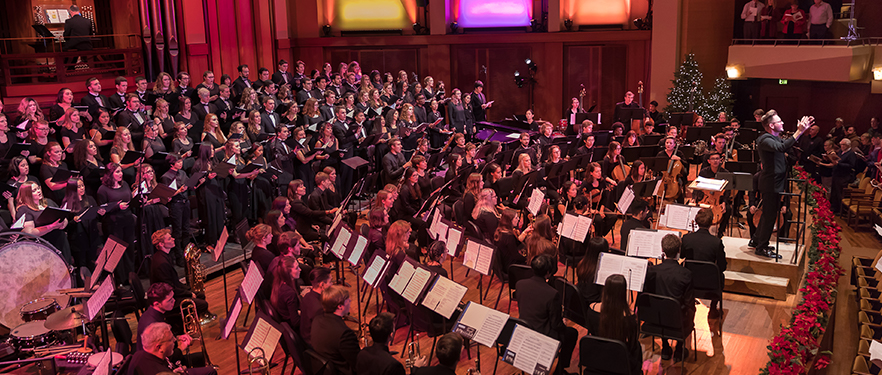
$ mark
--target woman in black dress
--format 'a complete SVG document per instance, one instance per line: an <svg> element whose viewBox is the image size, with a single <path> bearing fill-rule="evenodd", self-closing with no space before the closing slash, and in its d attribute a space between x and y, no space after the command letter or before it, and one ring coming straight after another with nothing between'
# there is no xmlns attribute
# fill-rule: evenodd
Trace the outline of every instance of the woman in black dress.
<svg viewBox="0 0 882 375"><path fill-rule="evenodd" d="M447 279L448 275L447 270L443 268L443 263L447 256L447 251L445 242L441 241L433 241L429 246L427 250L424 265L430 270Z"/></svg>
<svg viewBox="0 0 882 375"><path fill-rule="evenodd" d="M182 122L188 125L188 129L193 127L199 122L199 118L196 114L192 112L192 100L188 97L183 97L181 100L181 108L179 113L174 116L175 122Z"/></svg>
<svg viewBox="0 0 882 375"><path fill-rule="evenodd" d="M407 168L404 173L404 180L399 190L398 198L395 200L390 217L400 220L404 220L409 222L416 232L416 239L419 244L424 247L429 245L428 224L418 216L419 211L425 199L422 194L418 184L418 180L419 176L414 168Z"/></svg>
<svg viewBox="0 0 882 375"><path fill-rule="evenodd" d="M168 113L169 109L169 103L163 99L157 99L154 107L153 116L154 122L158 122L160 126L159 136L164 139L174 136L174 130L175 122L173 117Z"/></svg>
<svg viewBox="0 0 882 375"><path fill-rule="evenodd" d="M60 137L63 147L66 152L71 153L73 149L72 144L75 141L85 139L85 130L81 121L79 111L75 108L70 107L66 110L64 115L58 120L57 124L60 129Z"/></svg>
<svg viewBox="0 0 882 375"><path fill-rule="evenodd" d="M171 143L172 147L172 152L181 156L184 160L184 170L192 167L194 162L193 153L193 149L195 145L191 138L188 135L188 129L186 124L182 123L177 123L174 128L173 135L174 138Z"/></svg>
<svg viewBox="0 0 882 375"><path fill-rule="evenodd" d="M293 129L294 153L296 157L293 161L294 173L294 177L304 182L309 193L314 189L314 173L311 166L312 163L319 153L315 153L307 156L310 150L309 145L305 142L306 136L305 131L302 127Z"/></svg>
<svg viewBox="0 0 882 375"><path fill-rule="evenodd" d="M330 225L332 222L332 216L340 209L336 207L330 210L325 211L311 210L303 199L306 194L306 188L301 180L294 180L289 183L287 192L289 201L291 205L291 214L296 222L297 232L302 235L305 240L309 242L320 240L327 240L327 236L318 232L312 225Z"/></svg>
<svg viewBox="0 0 882 375"><path fill-rule="evenodd" d="M320 161L314 162L319 164L317 169L323 169L326 167L339 167L339 159L335 156L339 153L335 152L339 149L339 143L333 133L333 127L331 123L323 123L320 128L319 134L315 143L315 148L322 148L324 151L314 157Z"/></svg>
<svg viewBox="0 0 882 375"><path fill-rule="evenodd" d="M151 256L155 250L150 236L156 231L166 227L165 219L169 217L169 211L167 206L162 204L160 198L149 199L149 195L158 184L156 176L156 172L150 164L144 163L139 166L139 175L136 179L140 184L140 188L133 185L133 191L137 191L136 196L140 199L133 201L140 206L133 208L135 212L139 212L140 224L144 226L145 230L140 234L141 254L144 257Z"/></svg>
<svg viewBox="0 0 882 375"><path fill-rule="evenodd" d="M36 226L36 220L47 207L58 207L56 203L50 199L45 199L42 193L42 190L38 184L33 182L26 182L19 188L16 200L16 211L15 222L24 217L23 224L21 231L25 233L41 237L51 244L62 253L63 259L70 264L74 264L67 236L64 231L68 224L68 219L58 220L52 223L41 226Z"/></svg>
<svg viewBox="0 0 882 375"><path fill-rule="evenodd" d="M325 120L322 115L320 109L318 100L315 98L309 98L305 103L302 110L303 113L300 124L309 127Z"/></svg>
<svg viewBox="0 0 882 375"><path fill-rule="evenodd" d="M627 297L629 293L624 275L615 274L608 277L605 282L603 291L602 302L598 324L589 328L590 332L598 336L623 342L628 350L629 354L629 366L632 373L640 373L643 361L643 352L639 337L639 324L637 318L630 309Z"/></svg>
<svg viewBox="0 0 882 375"><path fill-rule="evenodd" d="M109 163L97 193L97 204L106 205L103 226L106 235L112 235L128 244L134 244L136 229L136 218L130 209L129 204L133 196L132 191L123 179L123 170L118 163ZM128 278L129 272L135 271L135 254L134 247L129 247L124 253L116 269L116 278L124 283Z"/></svg>
<svg viewBox="0 0 882 375"><path fill-rule="evenodd" d="M473 104L471 98L471 94L464 94L463 97L463 106L465 118L465 132L471 140L475 133L475 124L476 120L474 116L473 108Z"/></svg>
<svg viewBox="0 0 882 375"><path fill-rule="evenodd" d="M494 234L492 234L497 250L502 273L506 274L510 265L515 264L519 264L526 265L526 261L524 245L520 240L520 232L515 222L518 216L516 210L509 208L503 209L499 219L497 228Z"/></svg>
<svg viewBox="0 0 882 375"><path fill-rule="evenodd" d="M278 314L280 320L287 323L292 327L300 327L300 307L299 280L301 273L300 265L296 258L292 256L283 256L278 258L277 265L273 271L271 295L270 296L270 303Z"/></svg>
<svg viewBox="0 0 882 375"><path fill-rule="evenodd" d="M500 216L496 208L498 201L496 194L492 189L486 188L481 190L480 194L478 195L474 209L468 214L480 230L482 235L489 240L493 238L493 234L495 233L499 223Z"/></svg>
<svg viewBox="0 0 882 375"><path fill-rule="evenodd" d="M85 185L87 193L94 197L100 184L100 179L103 174L104 165L103 160L98 152L98 149L94 141L87 140L78 143L74 146L73 155L73 165L75 169L79 171Z"/></svg>
<svg viewBox="0 0 882 375"><path fill-rule="evenodd" d="M6 115L0 112L0 165L6 165L10 158L16 155L7 155L13 144L16 143L16 139L8 133L10 129L8 119Z"/></svg>
<svg viewBox="0 0 882 375"><path fill-rule="evenodd" d="M50 107L48 121L55 121L64 116L67 109L73 107L73 102L74 96L72 90L66 87L59 90L56 100L56 103ZM82 113L89 122L92 120L87 111Z"/></svg>
<svg viewBox="0 0 882 375"><path fill-rule="evenodd" d="M202 144L198 150L198 155L191 171L191 175L201 172L206 172L205 181L196 186L196 193L198 200L198 212L205 229L204 240L206 244L212 245L217 243L223 229L225 222L225 208L224 204L226 196L224 189L223 182L212 170L215 164L212 157L214 154L212 146L207 144Z"/></svg>
<svg viewBox="0 0 882 375"><path fill-rule="evenodd" d="M223 147L223 144L226 143L226 138L221 131L219 117L212 113L208 113L205 118L203 128L203 132L201 135L201 142L211 144L215 152L219 152Z"/></svg>
<svg viewBox="0 0 882 375"><path fill-rule="evenodd" d="M618 217L611 213L615 210L610 203L611 192L615 185L609 184L602 176L601 166L597 162L592 162L586 167L587 177L584 181L582 186L584 194L589 198L590 211L593 215L593 224L595 231L594 236L599 237L604 237L613 229Z"/></svg>
<svg viewBox="0 0 882 375"><path fill-rule="evenodd" d="M595 282L595 276L597 272L598 262L600 254L609 252L609 245L606 239L599 237L594 237L589 239L586 253L579 262L576 268L577 286L585 306L594 311L599 310L595 307L601 302L601 298L604 288Z"/></svg>
<svg viewBox="0 0 882 375"><path fill-rule="evenodd" d="M117 128L115 124L111 120L110 112L103 107L98 109L98 117L93 124L89 134L90 138L95 142L103 159L109 160L110 156L110 153Z"/></svg>
<svg viewBox="0 0 882 375"><path fill-rule="evenodd" d="M65 170L69 169L62 161L64 154L60 145L55 142L49 142L46 147L43 157L43 161L40 168L40 179L46 192L47 197L56 202L62 201L64 197L64 190L68 182L67 180L56 182L51 181L59 169Z"/></svg>
<svg viewBox="0 0 882 375"><path fill-rule="evenodd" d="M3 196L7 201L7 209L9 210L11 218L17 218L16 209L17 205L15 199L17 195L17 191L22 185L28 182L32 182L39 185L39 181L36 176L29 174L29 164L24 156L14 156L10 162L8 172L11 179L6 183L17 190Z"/></svg>
<svg viewBox="0 0 882 375"><path fill-rule="evenodd" d="M131 163L125 164L120 164L128 151L135 151L135 149L129 129L122 127L117 129L110 152L110 161L121 166L125 179L129 184L133 183L136 172L135 167L143 161L143 157Z"/></svg>
<svg viewBox="0 0 882 375"><path fill-rule="evenodd" d="M93 196L87 194L83 179L77 178L74 183L68 184L62 206L75 213L81 213L73 218L71 227L67 230L73 256L77 267L85 266L90 269L94 268L98 248L102 242L98 228L99 216L93 214L83 215L84 211L93 207L97 207L97 203ZM99 215L105 211L99 209Z"/></svg>
<svg viewBox="0 0 882 375"><path fill-rule="evenodd" d="M235 141L228 140L221 155L223 159L218 162L227 162L232 158L235 166L230 172L227 183L228 189L230 207L232 214L232 222L236 224L240 223L250 211L250 193L249 180L255 178L260 171L257 169L247 173L240 173L247 164L241 153L240 143Z"/></svg>
<svg viewBox="0 0 882 375"><path fill-rule="evenodd" d="M144 136L142 142L141 149L145 152L145 157L149 159L158 153L166 153L167 151L165 144L159 135L160 124L152 123L146 123L144 126ZM158 162L151 160L151 163L160 163L165 164L163 157L163 160Z"/></svg>
<svg viewBox="0 0 882 375"><path fill-rule="evenodd" d="M466 125L467 119L464 105L461 98L461 93L459 89L453 89L451 100L447 108L448 117L447 117L450 128L457 133L464 133L466 130Z"/></svg>
<svg viewBox="0 0 882 375"><path fill-rule="evenodd" d="M165 72L160 72L157 77L153 89L153 94L156 99L156 103L154 105L154 113L156 110L157 104L160 99L164 100L168 104L175 103L179 100L174 96L176 91L175 82L171 75ZM169 115L175 115L171 111L169 108Z"/></svg>

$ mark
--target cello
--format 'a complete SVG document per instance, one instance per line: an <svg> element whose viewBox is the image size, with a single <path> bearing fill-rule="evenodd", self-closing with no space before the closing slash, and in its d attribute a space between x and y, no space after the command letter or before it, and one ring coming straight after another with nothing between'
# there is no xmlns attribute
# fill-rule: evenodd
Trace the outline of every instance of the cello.
<svg viewBox="0 0 882 375"><path fill-rule="evenodd" d="M680 191L680 185L677 179L684 167L680 160L671 160L668 165L667 171L662 173L662 183L664 187L662 199L675 199L679 197ZM677 143L671 157L676 156L679 147L679 143Z"/></svg>

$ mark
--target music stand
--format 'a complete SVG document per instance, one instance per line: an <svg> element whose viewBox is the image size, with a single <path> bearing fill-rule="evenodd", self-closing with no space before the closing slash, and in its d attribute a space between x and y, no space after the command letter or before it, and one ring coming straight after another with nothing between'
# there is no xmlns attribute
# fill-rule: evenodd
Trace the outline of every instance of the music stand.
<svg viewBox="0 0 882 375"><path fill-rule="evenodd" d="M741 126L739 130L740 131L742 131L746 129L750 129L759 131L760 130L764 130L764 126L763 128L761 121L744 121Z"/></svg>
<svg viewBox="0 0 882 375"><path fill-rule="evenodd" d="M735 140L742 144L749 144L754 142L758 137L760 131L753 129L749 128L741 127L736 135Z"/></svg>
<svg viewBox="0 0 882 375"><path fill-rule="evenodd" d="M667 171L668 166L670 159L666 157L662 156L653 157L643 158L639 159L645 164L647 170L651 170L657 172L663 172Z"/></svg>
<svg viewBox="0 0 882 375"><path fill-rule="evenodd" d="M716 134L722 132L724 127L730 126L730 122L705 122L705 126L703 127L713 129L713 133L711 134Z"/></svg>
<svg viewBox="0 0 882 375"><path fill-rule="evenodd" d="M730 161L726 163L725 168L731 172L739 172L751 174L751 175L755 173L759 170L758 168L759 164L755 162L736 162Z"/></svg>
<svg viewBox="0 0 882 375"><path fill-rule="evenodd" d="M581 112L575 114L575 123L569 123L570 126L581 125L583 121L588 120L592 121L596 126L601 124L601 114L597 112ZM569 122L571 116L567 115L567 121Z"/></svg>
<svg viewBox="0 0 882 375"><path fill-rule="evenodd" d="M681 112L677 113L670 113L670 119L669 124L675 126L692 126L697 116L694 112Z"/></svg>
<svg viewBox="0 0 882 375"><path fill-rule="evenodd" d="M595 146L607 146L612 138L612 130L596 130L592 133L595 138Z"/></svg>

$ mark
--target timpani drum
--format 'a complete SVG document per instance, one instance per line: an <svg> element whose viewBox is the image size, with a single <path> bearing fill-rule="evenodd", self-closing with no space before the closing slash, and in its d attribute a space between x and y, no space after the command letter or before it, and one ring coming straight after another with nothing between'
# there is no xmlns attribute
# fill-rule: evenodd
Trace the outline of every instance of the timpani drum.
<svg viewBox="0 0 882 375"><path fill-rule="evenodd" d="M61 289L72 288L72 282L71 273L68 265L63 258L59 251L42 239L17 232L0 233L0 267L0 323L8 328L19 327L23 322L21 314L22 306L43 297L48 293Z"/></svg>

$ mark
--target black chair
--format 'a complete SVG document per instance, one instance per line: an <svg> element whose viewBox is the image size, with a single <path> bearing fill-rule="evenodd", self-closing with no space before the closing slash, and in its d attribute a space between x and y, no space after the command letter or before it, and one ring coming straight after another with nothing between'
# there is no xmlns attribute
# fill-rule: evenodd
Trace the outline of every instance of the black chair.
<svg viewBox="0 0 882 375"><path fill-rule="evenodd" d="M470 237L478 239L492 243L492 241L488 241L485 237L482 231L473 220L469 219L465 219L465 234ZM460 201L456 203L461 203Z"/></svg>
<svg viewBox="0 0 882 375"><path fill-rule="evenodd" d="M284 375L288 362L289 357L292 361L291 375L294 375L295 369L300 368L303 374L312 374L311 361L304 361L304 357L307 346L299 336L290 326L287 322L281 322L280 325L282 328L282 336L280 344L286 356L283 361L283 366L280 374Z"/></svg>
<svg viewBox="0 0 882 375"><path fill-rule="evenodd" d="M342 374L347 375L351 373L342 366L338 367L333 361L323 356L311 349L307 349L305 352L307 356L306 361L311 361L311 366L314 371L307 375L331 375Z"/></svg>
<svg viewBox="0 0 882 375"><path fill-rule="evenodd" d="M535 276L532 270L529 266L517 264L513 264L509 266L508 273L508 278L509 300L508 310L510 313L511 302L515 297L514 293L516 293L516 285L518 281ZM498 307L499 300L498 298L494 310Z"/></svg>
<svg viewBox="0 0 882 375"><path fill-rule="evenodd" d="M134 302L136 319L140 321L140 313L146 310L147 307L149 307L146 301L146 292L144 289L140 279L136 272L130 272L128 276L132 293Z"/></svg>
<svg viewBox="0 0 882 375"><path fill-rule="evenodd" d="M694 325L691 327L686 327L682 318L682 312L680 304L677 300L671 297L658 295L649 293L643 293L638 296L636 303L637 313L638 319L641 324L640 331L644 334L665 339L670 339L682 341L684 347L689 336L691 333L694 341L693 350L697 347L697 340ZM685 349L682 353L681 360L685 360ZM696 361L698 353L694 353Z"/></svg>
<svg viewBox="0 0 882 375"><path fill-rule="evenodd" d="M579 366L582 374L627 375L631 375L629 354L626 344L620 341L590 335L586 335L580 339L579 346Z"/></svg>
<svg viewBox="0 0 882 375"><path fill-rule="evenodd" d="M497 351L497 355L495 361L493 374L495 375L497 370L499 359L504 355L516 324L521 325L525 327L529 327L526 322L520 319L509 317L495 343L495 347Z"/></svg>
<svg viewBox="0 0 882 375"><path fill-rule="evenodd" d="M588 322L588 310L585 305L577 286L559 277L553 277L553 285L561 296L563 307L563 317L567 318L582 327L590 330Z"/></svg>
<svg viewBox="0 0 882 375"><path fill-rule="evenodd" d="M457 200L453 205L453 214L454 212L455 223L461 227L466 227L466 219L464 211L463 203L461 200Z"/></svg>
<svg viewBox="0 0 882 375"><path fill-rule="evenodd" d="M714 300L720 300L719 334L722 336L723 318L722 311L723 313L723 292L724 284L723 277L715 263L705 261L689 260L685 260L685 267L693 272L694 297L698 298Z"/></svg>
<svg viewBox="0 0 882 375"><path fill-rule="evenodd" d="M431 179L432 191L436 190L444 185L444 176L436 176Z"/></svg>
<svg viewBox="0 0 882 375"><path fill-rule="evenodd" d="M135 347L132 340L133 334L124 314L118 310L113 312L112 317L111 327L114 338L117 342L115 351L125 356L134 353Z"/></svg>

